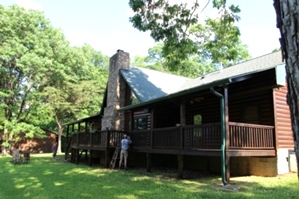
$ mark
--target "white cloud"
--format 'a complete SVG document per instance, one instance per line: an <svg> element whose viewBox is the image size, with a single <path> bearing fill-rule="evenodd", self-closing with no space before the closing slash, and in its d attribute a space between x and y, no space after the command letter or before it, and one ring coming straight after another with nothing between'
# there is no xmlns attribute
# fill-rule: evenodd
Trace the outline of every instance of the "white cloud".
<svg viewBox="0 0 299 199"><path fill-rule="evenodd" d="M29 9L37 10L41 11L43 10L43 6L41 4L37 3L33 0L17 0L16 4L19 6L20 6L28 10Z"/></svg>

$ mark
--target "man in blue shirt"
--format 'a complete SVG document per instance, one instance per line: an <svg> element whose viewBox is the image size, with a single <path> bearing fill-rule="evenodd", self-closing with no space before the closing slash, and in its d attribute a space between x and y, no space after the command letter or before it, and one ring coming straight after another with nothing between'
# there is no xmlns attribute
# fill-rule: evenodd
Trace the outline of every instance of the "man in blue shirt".
<svg viewBox="0 0 299 199"><path fill-rule="evenodd" d="M124 167L126 171L127 168L127 164L128 152L129 144L133 143L132 142L130 138L130 137L125 134L124 135L124 136L122 140L121 141L121 151L120 155L119 168L120 170L122 163L123 158L124 160Z"/></svg>

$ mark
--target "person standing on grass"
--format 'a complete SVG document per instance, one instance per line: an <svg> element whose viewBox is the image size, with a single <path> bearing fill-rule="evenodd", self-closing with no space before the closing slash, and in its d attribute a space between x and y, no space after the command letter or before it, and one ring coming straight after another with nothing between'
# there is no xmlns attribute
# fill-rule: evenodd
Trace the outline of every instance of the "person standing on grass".
<svg viewBox="0 0 299 199"><path fill-rule="evenodd" d="M126 171L127 167L127 163L128 153L129 144L133 143L132 142L130 138L130 137L125 134L124 135L124 136L122 140L121 141L121 151L120 155L119 168L120 170L122 163L123 158L124 160L124 168Z"/></svg>
<svg viewBox="0 0 299 199"><path fill-rule="evenodd" d="M57 151L58 143L56 142L55 141L52 148L53 156L53 160L57 159L56 158Z"/></svg>

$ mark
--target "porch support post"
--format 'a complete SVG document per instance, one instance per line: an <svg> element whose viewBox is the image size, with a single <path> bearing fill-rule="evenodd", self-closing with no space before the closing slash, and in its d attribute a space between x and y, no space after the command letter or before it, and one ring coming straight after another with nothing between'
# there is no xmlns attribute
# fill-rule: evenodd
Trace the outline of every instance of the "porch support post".
<svg viewBox="0 0 299 199"><path fill-rule="evenodd" d="M79 142L79 133L78 131L76 137L77 135L77 141L76 145L78 148Z"/></svg>
<svg viewBox="0 0 299 199"><path fill-rule="evenodd" d="M91 166L92 166L92 152L94 151L90 150L89 149L89 154L88 165Z"/></svg>
<svg viewBox="0 0 299 199"><path fill-rule="evenodd" d="M154 108L151 108L151 116L150 131L150 149L154 148L153 147L153 138L154 140L153 136L154 137L153 133L155 132L153 131L154 125L154 118L155 120L154 115Z"/></svg>
<svg viewBox="0 0 299 199"><path fill-rule="evenodd" d="M85 153L85 161L87 161L88 157L88 150L86 148Z"/></svg>
<svg viewBox="0 0 299 199"><path fill-rule="evenodd" d="M180 105L180 147L178 151L179 151L178 158L178 177L179 179L183 178L183 155L181 154L181 150L183 150L184 146L184 128L183 128L185 124L186 119L185 118L186 108L184 100L183 99Z"/></svg>
<svg viewBox="0 0 299 199"><path fill-rule="evenodd" d="M110 139L110 132L107 127L106 132L106 141L105 154L105 158L106 156L105 161L105 167L108 168L109 168L110 160L111 162L110 157L109 143Z"/></svg>
<svg viewBox="0 0 299 199"><path fill-rule="evenodd" d="M225 116L225 120L226 138L225 148L226 150L226 179L229 184L230 180L230 157L228 151L227 153L227 149L229 149L229 135L230 137L229 128L229 114L228 93L228 89L226 85L224 88L224 96Z"/></svg>
<svg viewBox="0 0 299 199"><path fill-rule="evenodd" d="M74 150L75 149L71 148L71 163L74 163Z"/></svg>
<svg viewBox="0 0 299 199"><path fill-rule="evenodd" d="M181 179L183 178L183 164L184 166L183 161L183 155L179 154L178 157L178 178Z"/></svg>
<svg viewBox="0 0 299 199"><path fill-rule="evenodd" d="M88 121L85 121L85 132L89 131L88 130Z"/></svg>
<svg viewBox="0 0 299 199"><path fill-rule="evenodd" d="M153 146L153 136L154 120L154 108L151 108L151 114L150 112L151 116L150 129L150 147L152 150ZM149 153L146 153L147 163L146 167L146 171L149 172L151 171L152 157L153 156Z"/></svg>
<svg viewBox="0 0 299 199"><path fill-rule="evenodd" d="M183 127L185 124L186 119L185 118L186 108L184 100L183 100L180 105L180 150L182 150L184 145L184 134L183 129L184 131Z"/></svg>
<svg viewBox="0 0 299 199"><path fill-rule="evenodd" d="M69 125L67 125L67 130L65 142L65 160L67 160L68 152L68 147L67 149L68 145L69 137L68 139L69 133Z"/></svg>
<svg viewBox="0 0 299 199"><path fill-rule="evenodd" d="M93 147L93 142L94 136L96 132L93 133L89 132L88 132L90 136L89 141L89 146L92 147Z"/></svg>
<svg viewBox="0 0 299 199"><path fill-rule="evenodd" d="M148 172L152 171L151 170L151 154L150 153L146 153L147 160L147 164L146 167L147 165L146 170Z"/></svg>
<svg viewBox="0 0 299 199"><path fill-rule="evenodd" d="M109 168L110 162L111 161L110 158L110 150L107 148L106 147L105 154L105 158L106 156L105 161L105 168Z"/></svg>
<svg viewBox="0 0 299 199"><path fill-rule="evenodd" d="M80 153L79 149L76 149L76 161L75 159L77 166L79 163L79 157Z"/></svg>
<svg viewBox="0 0 299 199"><path fill-rule="evenodd" d="M132 111L129 112L130 116L130 120L129 131L133 131L134 123L134 112Z"/></svg>

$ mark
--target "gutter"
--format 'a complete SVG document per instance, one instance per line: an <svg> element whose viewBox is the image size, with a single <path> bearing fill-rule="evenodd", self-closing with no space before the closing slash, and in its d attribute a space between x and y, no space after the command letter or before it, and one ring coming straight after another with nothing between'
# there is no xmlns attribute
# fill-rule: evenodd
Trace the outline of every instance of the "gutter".
<svg viewBox="0 0 299 199"><path fill-rule="evenodd" d="M221 135L222 139L221 152L221 164L222 182L225 187L227 185L226 176L226 159L225 152L226 134L226 130L225 125L226 127L225 115L224 96L220 93L214 90L214 87L210 87L210 91L215 95L220 98L220 102L221 116Z"/></svg>

